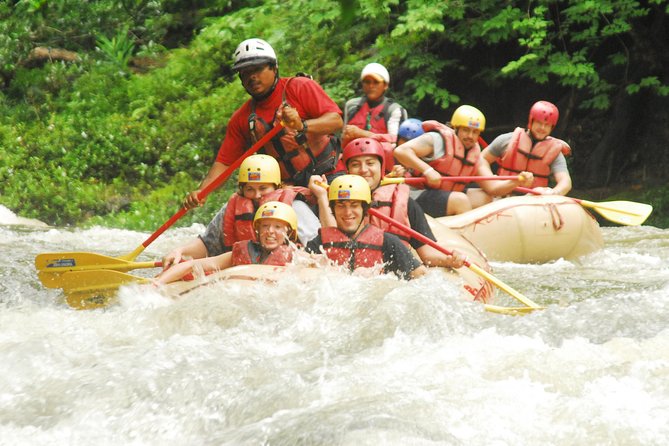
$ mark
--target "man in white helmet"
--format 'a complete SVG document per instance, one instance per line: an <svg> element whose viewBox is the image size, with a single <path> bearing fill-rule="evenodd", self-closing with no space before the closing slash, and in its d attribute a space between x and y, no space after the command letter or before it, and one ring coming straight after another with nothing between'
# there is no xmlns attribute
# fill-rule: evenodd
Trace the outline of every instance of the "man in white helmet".
<svg viewBox="0 0 669 446"><path fill-rule="evenodd" d="M309 177L314 174L332 175L346 170L339 160L340 146L338 139L333 134L342 128L341 110L315 81L307 77L280 78L277 57L272 47L264 40L253 38L242 42L235 51L233 70L237 71L242 84L251 97L233 115L228 123L226 134L214 163L197 189L188 194L183 205L189 208L204 204L197 197L198 193L222 173L278 121L283 123L284 129L262 149L265 153L274 157L280 163L282 180L286 183L307 186Z"/></svg>
<svg viewBox="0 0 669 446"><path fill-rule="evenodd" d="M390 81L390 76L387 69L381 64L374 62L366 65L361 72L360 80L362 85L363 96L347 101L344 108L344 129L342 135L342 147L346 146L352 140L365 137L376 139L383 143L390 143L394 146L397 140L399 126L407 117L407 112L401 105L386 96Z"/></svg>

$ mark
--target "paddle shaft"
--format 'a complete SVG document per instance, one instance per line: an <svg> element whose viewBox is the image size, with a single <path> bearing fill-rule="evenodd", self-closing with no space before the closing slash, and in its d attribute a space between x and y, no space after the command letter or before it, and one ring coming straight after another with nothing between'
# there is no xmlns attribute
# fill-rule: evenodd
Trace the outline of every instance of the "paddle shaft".
<svg viewBox="0 0 669 446"><path fill-rule="evenodd" d="M82 271L87 270L114 270L127 271L135 269L152 268L162 267L162 261L149 261L145 262L133 262L85 265L70 267L51 267L39 272L50 273L61 273L78 270Z"/></svg>
<svg viewBox="0 0 669 446"><path fill-rule="evenodd" d="M441 179L442 182L471 182L484 181L507 180L518 180L520 176L443 176ZM394 178L392 177L382 178L381 184L399 184L403 183L411 185L421 185L426 183L427 179L423 177L402 177Z"/></svg>
<svg viewBox="0 0 669 446"><path fill-rule="evenodd" d="M540 308L537 304L532 301L499 280L476 265L465 259L464 265L477 274L495 285L528 307L536 308ZM447 249L437 243L429 238L405 225L383 214L375 209L368 209L369 214L375 216L391 225L395 226L409 234L414 238L448 255L453 255L453 251Z"/></svg>
<svg viewBox="0 0 669 446"><path fill-rule="evenodd" d="M235 161L227 167L227 169L200 191L197 196L198 200L202 200L210 193L217 188L240 166L244 159L256 152L266 144L282 129L281 125L277 124L241 156ZM127 256L121 257L127 260L133 260L147 247L186 213L189 208L183 207L178 211L149 237L134 251Z"/></svg>
<svg viewBox="0 0 669 446"><path fill-rule="evenodd" d="M586 200L569 197L571 199L583 206L588 208L592 208L596 210L600 210L609 211L636 217L641 215L639 213L629 209L625 209L619 206L615 207L600 203L596 203ZM521 187L516 187L515 190L519 192L532 194L537 195L543 195L542 193L533 189Z"/></svg>

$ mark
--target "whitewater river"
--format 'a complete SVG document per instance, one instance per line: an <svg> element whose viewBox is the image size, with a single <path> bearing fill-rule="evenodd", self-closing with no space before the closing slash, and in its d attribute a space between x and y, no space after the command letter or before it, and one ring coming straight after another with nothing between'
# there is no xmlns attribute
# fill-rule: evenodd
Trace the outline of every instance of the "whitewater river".
<svg viewBox="0 0 669 446"><path fill-rule="evenodd" d="M37 253L57 251L84 251L117 256L129 253L144 241L149 234L102 228L78 230L17 225L8 212L0 213L0 246L3 255L0 286L0 445L593 445L666 445L669 434L669 231L648 227L603 228L606 247L601 251L573 262L563 260L541 265L493 263L495 276L548 308L522 318L485 313L480 305L462 301L457 288L437 274L404 284L388 277L365 279L327 271L318 282L302 286L289 277L272 286L258 284L217 292L206 292L174 302L139 286L122 289L119 303L104 310L76 311L67 307L59 290L43 289L32 264ZM137 259L152 260L203 230L201 225L166 232Z"/></svg>

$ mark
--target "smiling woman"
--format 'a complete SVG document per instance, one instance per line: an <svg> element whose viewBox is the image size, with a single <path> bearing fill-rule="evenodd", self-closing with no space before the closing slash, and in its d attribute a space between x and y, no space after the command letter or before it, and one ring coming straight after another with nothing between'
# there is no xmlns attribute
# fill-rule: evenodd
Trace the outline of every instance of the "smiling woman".
<svg viewBox="0 0 669 446"><path fill-rule="evenodd" d="M297 216L291 206L281 202L271 201L259 207L254 217L253 224L258 242L251 240L245 240L237 242L232 246L232 251L213 257L207 257L180 263L162 272L153 282L157 285L161 285L178 280L195 271L209 272L228 268L239 265L258 264L284 266L292 260L294 246L288 242L297 240Z"/></svg>

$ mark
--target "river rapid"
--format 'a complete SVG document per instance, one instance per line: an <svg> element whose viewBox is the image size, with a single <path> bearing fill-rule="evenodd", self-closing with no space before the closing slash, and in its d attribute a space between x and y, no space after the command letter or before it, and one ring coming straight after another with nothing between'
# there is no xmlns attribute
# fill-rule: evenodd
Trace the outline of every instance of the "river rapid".
<svg viewBox="0 0 669 446"><path fill-rule="evenodd" d="M541 265L493 263L495 276L547 309L520 318L487 313L480 304L462 301L457 287L435 272L413 282L400 282L390 277L362 278L325 270L320 281L304 285L288 277L271 286L256 283L243 287L216 288L173 301L146 287L123 287L117 304L101 310L77 311L66 306L60 290L42 288L32 261L43 252L82 251L117 256L132 252L149 234L100 227L86 230L38 227L19 222L0 212L0 245L4 257L0 273L0 444L5 445L644 445L665 445L669 436L669 231L646 226L603 228L605 249L574 261L561 260ZM204 227L168 230L136 260L156 260L169 249L197 235ZM498 304L514 303L500 291Z"/></svg>

